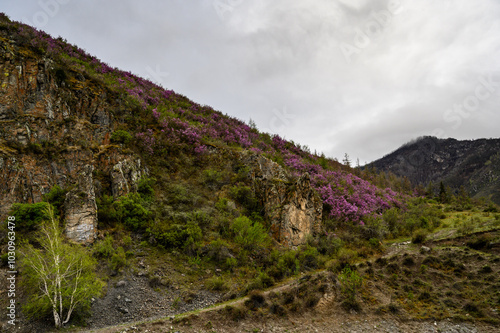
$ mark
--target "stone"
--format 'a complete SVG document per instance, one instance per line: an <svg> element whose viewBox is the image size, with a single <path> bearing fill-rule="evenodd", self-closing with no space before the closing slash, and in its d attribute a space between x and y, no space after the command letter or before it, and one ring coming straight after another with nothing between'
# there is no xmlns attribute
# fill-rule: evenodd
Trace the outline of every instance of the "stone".
<svg viewBox="0 0 500 333"><path fill-rule="evenodd" d="M134 160L130 159L124 159L113 166L110 173L111 179L111 185L113 197L116 198L128 194L128 193L137 191L137 185L139 180L144 173L141 170L141 160L139 159Z"/></svg>
<svg viewBox="0 0 500 333"><path fill-rule="evenodd" d="M292 177L277 163L261 155L248 152L241 153L241 159L244 164L250 167L250 175L256 195L264 208L264 214L270 222L270 228L273 238L282 244L291 247L299 246L306 242L307 235L319 232L321 223L323 206L321 198L311 186L309 173L305 173L297 179Z"/></svg>
<svg viewBox="0 0 500 333"><path fill-rule="evenodd" d="M426 246L423 246L420 248L420 252L423 253L429 253L431 250L432 249Z"/></svg>
<svg viewBox="0 0 500 333"><path fill-rule="evenodd" d="M96 237L97 223L97 208L93 183L92 175L94 168L92 165L86 165L79 176L77 186L66 194L64 205L66 220L66 224L65 233L68 238L76 243L87 244L93 243Z"/></svg>
<svg viewBox="0 0 500 333"><path fill-rule="evenodd" d="M123 280L121 280L117 282L115 286L115 287L119 288L124 287L127 285L127 282Z"/></svg>

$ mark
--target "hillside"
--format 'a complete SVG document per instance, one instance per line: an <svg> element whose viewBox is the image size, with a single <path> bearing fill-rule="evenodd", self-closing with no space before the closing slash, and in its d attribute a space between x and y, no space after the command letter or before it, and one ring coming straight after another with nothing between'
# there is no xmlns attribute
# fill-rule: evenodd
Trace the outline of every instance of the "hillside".
<svg viewBox="0 0 500 333"><path fill-rule="evenodd" d="M454 190L456 194L462 185L470 193L471 197L477 198L485 197L500 205L500 139L457 140L453 139L440 139L433 137L423 137L404 145L395 151L369 164L382 172L391 172L400 177L406 177L415 185L421 184L426 188L431 181L437 193L440 182Z"/></svg>
<svg viewBox="0 0 500 333"><path fill-rule="evenodd" d="M81 297L67 325L95 329L152 318L163 318L201 309L248 295L262 301L261 290L299 284L292 295L279 294L269 306L230 307L209 320L239 319L252 312L251 321L258 322L261 315L279 320L296 312L314 311L329 290L336 293L335 301L325 307L329 311L383 311L392 304L410 319L434 319L433 308L442 310L437 318L498 323L498 301L486 302L473 294L448 296L454 301L448 305L436 304L429 293L443 299L429 288L439 267L420 277L428 282L413 291L426 294L418 303L386 303L386 296L370 304L373 288L349 290L349 285L391 277L386 271L373 275L364 265L387 254L386 244L399 239L425 240L427 234L444 230L465 230L461 235L492 231L488 243L496 251L498 219L497 207L478 202L468 214L446 224L452 209L414 195L414 189L402 178L366 170L353 169L281 137L264 133L238 120L128 72L114 68L66 41L0 15L0 124L0 220L5 221L0 229L1 291L7 290L8 269L17 269L16 327L9 325L5 314L0 319L2 329L19 332L50 331L57 319L49 297L42 297L39 292L56 280L72 285L83 273L87 281L58 294L68 309L77 289ZM56 262L55 269L45 276L45 284L33 277L41 274L33 260L50 254L50 243L62 252L39 262ZM415 253L415 264L389 292L395 297L402 297L402 286L411 280L425 258ZM66 267L86 267L61 280L59 260L77 258ZM476 310L471 318L464 316L469 309L456 304L461 297L473 303ZM469 288L498 288L495 279L465 285ZM492 272L498 272L496 252L488 258ZM469 257L467 272L476 275L477 264ZM2 293L0 306L5 309L11 300ZM458 280L468 279L461 271Z"/></svg>

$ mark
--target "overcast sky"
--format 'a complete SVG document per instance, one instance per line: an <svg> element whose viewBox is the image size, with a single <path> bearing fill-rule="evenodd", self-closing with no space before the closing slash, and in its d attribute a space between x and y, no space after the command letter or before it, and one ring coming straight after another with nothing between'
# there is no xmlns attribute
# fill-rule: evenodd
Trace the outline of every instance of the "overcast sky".
<svg viewBox="0 0 500 333"><path fill-rule="evenodd" d="M146 77L193 100L245 121L254 120L260 130L277 134L341 160L347 152L353 161L369 162L389 153L411 139L424 135L462 139L500 137L500 0L421 0L417 1L403 0L204 0L194 1L172 0L106 0L1 0L0 9L12 19L27 23L79 46L112 66Z"/></svg>

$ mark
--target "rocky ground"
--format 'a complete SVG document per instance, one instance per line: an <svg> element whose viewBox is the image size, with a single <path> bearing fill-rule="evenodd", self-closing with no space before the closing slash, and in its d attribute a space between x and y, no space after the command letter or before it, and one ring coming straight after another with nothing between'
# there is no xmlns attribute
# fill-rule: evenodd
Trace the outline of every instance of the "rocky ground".
<svg viewBox="0 0 500 333"><path fill-rule="evenodd" d="M500 302L500 244L495 241L499 236L500 230L470 236L429 241L425 244L397 243L387 246L384 256L357 264L358 270L364 277L364 285L358 296L359 310L346 310L342 303L343 297L336 272L320 271L302 275L296 279L246 298L234 300L213 306L222 299L220 295L206 291L195 285L182 288L148 276L142 270L136 271L129 270L109 281L107 289L101 298L93 300L91 317L87 321L87 328L66 328L67 332L119 333L126 332L225 332L465 332L500 332L499 318ZM53 332L51 320L34 322L27 322L21 314L19 324L15 327L7 326L4 315L1 319L2 332ZM1 270L0 294L5 301L5 270Z"/></svg>

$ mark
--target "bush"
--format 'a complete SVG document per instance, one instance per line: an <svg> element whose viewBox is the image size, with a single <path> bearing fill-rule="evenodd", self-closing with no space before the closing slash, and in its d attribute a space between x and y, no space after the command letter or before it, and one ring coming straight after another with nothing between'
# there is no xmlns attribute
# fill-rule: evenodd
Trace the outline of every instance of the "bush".
<svg viewBox="0 0 500 333"><path fill-rule="evenodd" d="M127 266L127 262L126 255L124 249L120 246L114 252L109 261L110 265L110 267L114 270L118 270L123 267Z"/></svg>
<svg viewBox="0 0 500 333"><path fill-rule="evenodd" d="M244 303L246 307L253 311L257 310L258 308L265 307L266 305L266 301L263 293L259 291L252 291L249 296L249 297Z"/></svg>
<svg viewBox="0 0 500 333"><path fill-rule="evenodd" d="M137 191L141 196L143 198L148 200L151 199L154 193L153 185L157 182L155 178L141 177L138 183L138 187Z"/></svg>
<svg viewBox="0 0 500 333"><path fill-rule="evenodd" d="M126 226L133 230L139 231L141 230L145 230L148 223L152 216L151 212L142 206L141 201L139 194L135 193L127 196L123 196L113 203L115 213L114 216L116 218Z"/></svg>
<svg viewBox="0 0 500 333"><path fill-rule="evenodd" d="M274 279L264 272L262 272L246 287L247 291L258 290L267 288L273 286L275 282Z"/></svg>
<svg viewBox="0 0 500 333"><path fill-rule="evenodd" d="M113 132L110 139L112 143L121 143L125 144L129 143L132 139L132 135L128 132L124 130L117 130Z"/></svg>
<svg viewBox="0 0 500 333"><path fill-rule="evenodd" d="M205 285L208 290L220 291L224 291L228 289L227 283L223 277L219 277L217 276L207 280Z"/></svg>
<svg viewBox="0 0 500 333"><path fill-rule="evenodd" d="M254 193L250 187L246 186L235 186L230 189L230 194L231 198L235 200L236 202L240 204L245 208L248 215L249 215L253 212L260 212L259 205Z"/></svg>
<svg viewBox="0 0 500 333"><path fill-rule="evenodd" d="M107 258L111 257L114 253L115 251L113 245L113 237L108 235L103 239L97 242L93 245L93 252L94 256L99 257Z"/></svg>
<svg viewBox="0 0 500 333"><path fill-rule="evenodd" d="M224 183L224 179L223 175L220 171L211 169L205 169L202 173L201 179L202 183L210 189L212 190L216 190L220 188Z"/></svg>
<svg viewBox="0 0 500 333"><path fill-rule="evenodd" d="M10 215L15 216L16 226L16 231L31 231L35 230L38 225L45 221L49 220L50 216L47 212L50 204L45 202L38 202L40 203L28 204L16 203L12 205Z"/></svg>
<svg viewBox="0 0 500 333"><path fill-rule="evenodd" d="M253 223L249 218L245 216L241 216L234 220L231 226L231 230L234 236L234 241L245 249L250 250L250 251L261 247L267 246L270 242L270 238L262 224L258 222Z"/></svg>
<svg viewBox="0 0 500 333"><path fill-rule="evenodd" d="M198 225L192 222L188 222L186 225L174 224L167 227L165 231L157 228L151 229L150 228L150 232L156 239L160 244L168 248L172 248L189 249L202 239L202 231Z"/></svg>
<svg viewBox="0 0 500 333"><path fill-rule="evenodd" d="M362 285L362 278L356 270L351 270L350 266L346 266L338 276L341 286L341 291L346 300L344 305L346 305L352 308L356 307L357 303L356 300L356 296L359 289Z"/></svg>
<svg viewBox="0 0 500 333"><path fill-rule="evenodd" d="M50 192L44 195L43 196L43 201L47 202L51 204L52 204L55 209L55 214L60 216L62 209L66 196L67 190L63 190L60 186L56 185L51 188Z"/></svg>
<svg viewBox="0 0 500 333"><path fill-rule="evenodd" d="M271 258L273 263L268 270L268 274L274 278L279 280L283 278L295 275L299 272L300 268L300 264L298 258L297 260L295 251L291 250L282 253L277 250L273 250L271 253Z"/></svg>
<svg viewBox="0 0 500 333"><path fill-rule="evenodd" d="M317 249L308 245L306 246L301 248L301 250L298 257L301 268L304 269L308 270L317 269L319 265L319 253Z"/></svg>
<svg viewBox="0 0 500 333"><path fill-rule="evenodd" d="M419 230L415 232L412 238L412 243L416 244L420 244L424 242L426 240L428 233L426 230L420 229Z"/></svg>

